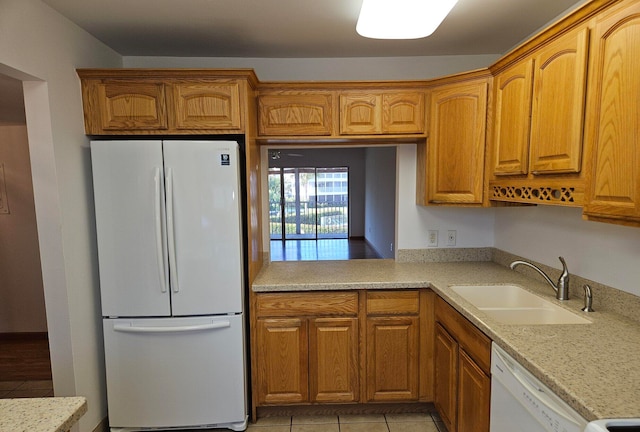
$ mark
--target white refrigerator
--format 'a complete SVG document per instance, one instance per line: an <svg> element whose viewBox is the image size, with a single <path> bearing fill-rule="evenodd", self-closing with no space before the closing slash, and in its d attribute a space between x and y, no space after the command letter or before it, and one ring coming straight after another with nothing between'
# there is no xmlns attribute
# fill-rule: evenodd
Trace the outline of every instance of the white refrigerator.
<svg viewBox="0 0 640 432"><path fill-rule="evenodd" d="M248 416L246 389L242 214L238 143L226 141L121 140L117 141L92 141L91 145L105 356L109 424L112 431L159 429L229 428L238 431L246 429Z"/></svg>

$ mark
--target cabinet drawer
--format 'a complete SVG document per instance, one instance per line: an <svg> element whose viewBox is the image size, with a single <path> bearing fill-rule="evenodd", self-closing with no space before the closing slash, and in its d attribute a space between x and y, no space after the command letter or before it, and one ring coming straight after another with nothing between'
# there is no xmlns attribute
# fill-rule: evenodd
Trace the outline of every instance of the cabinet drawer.
<svg viewBox="0 0 640 432"><path fill-rule="evenodd" d="M436 319L458 342L461 346L486 374L490 374L491 340L471 323L462 315L441 298L437 297L435 311Z"/></svg>
<svg viewBox="0 0 640 432"><path fill-rule="evenodd" d="M257 295L257 316L271 316L275 317L300 316L311 315L315 316L326 315L355 316L358 310L358 292L323 292L319 293L315 292L303 293L270 293Z"/></svg>
<svg viewBox="0 0 640 432"><path fill-rule="evenodd" d="M419 291L383 291L381 292L367 292L367 315L409 315L418 314L419 310Z"/></svg>

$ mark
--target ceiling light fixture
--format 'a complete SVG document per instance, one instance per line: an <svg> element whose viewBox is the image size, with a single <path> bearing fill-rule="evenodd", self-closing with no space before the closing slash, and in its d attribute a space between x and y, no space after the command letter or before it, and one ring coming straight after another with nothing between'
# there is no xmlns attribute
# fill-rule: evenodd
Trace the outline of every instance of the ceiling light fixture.
<svg viewBox="0 0 640 432"><path fill-rule="evenodd" d="M363 37L378 39L416 39L426 37L432 34L438 27L459 0L363 0L360 13L355 30Z"/></svg>

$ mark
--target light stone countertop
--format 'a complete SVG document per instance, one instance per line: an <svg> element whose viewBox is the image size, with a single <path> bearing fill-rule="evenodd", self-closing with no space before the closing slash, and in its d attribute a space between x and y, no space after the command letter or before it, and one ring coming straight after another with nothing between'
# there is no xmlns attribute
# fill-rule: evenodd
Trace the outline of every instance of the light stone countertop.
<svg viewBox="0 0 640 432"><path fill-rule="evenodd" d="M0 432L66 432L87 412L87 403L85 397L51 397L49 398L34 398L0 399Z"/></svg>
<svg viewBox="0 0 640 432"><path fill-rule="evenodd" d="M262 269L252 286L254 292L366 289L387 289L430 288L454 307L589 421L606 418L640 417L640 323L611 312L597 311L588 314L581 312L582 299L560 302L555 299L553 290L540 278L532 278L492 262L410 263L391 260L351 260L343 261L272 262ZM454 292L448 286L456 284L466 285L503 284L509 283L520 285L588 319L592 324L552 325L509 325L500 323L483 313Z"/></svg>

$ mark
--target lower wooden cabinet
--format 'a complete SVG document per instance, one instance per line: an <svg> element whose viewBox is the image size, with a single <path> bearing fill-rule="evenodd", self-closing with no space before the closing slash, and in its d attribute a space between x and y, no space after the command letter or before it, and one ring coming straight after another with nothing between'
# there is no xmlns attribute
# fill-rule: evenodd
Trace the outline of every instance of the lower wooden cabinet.
<svg viewBox="0 0 640 432"><path fill-rule="evenodd" d="M461 432L489 431L490 395L491 383L489 377L462 348L459 352L458 371L458 398L457 405L458 409L457 430Z"/></svg>
<svg viewBox="0 0 640 432"><path fill-rule="evenodd" d="M267 293L255 295L254 348L254 399L258 406L302 404L338 404L347 403L432 401L432 350L433 314L433 292L426 290L364 291L289 293Z"/></svg>
<svg viewBox="0 0 640 432"><path fill-rule="evenodd" d="M310 402L327 403L338 403L355 402L359 400L358 357L358 318L341 318L327 317L310 319L309 370Z"/></svg>
<svg viewBox="0 0 640 432"><path fill-rule="evenodd" d="M288 318L276 319L257 319L257 353L259 357L258 384L258 398L260 403L268 404L277 403L298 403L308 401L309 397L308 372L308 320L297 318Z"/></svg>
<svg viewBox="0 0 640 432"><path fill-rule="evenodd" d="M435 392L434 403L442 420L450 432L456 430L457 410L457 400L458 386L457 382L458 358L458 353L459 349L458 344L441 325L436 324L434 355L435 361Z"/></svg>
<svg viewBox="0 0 640 432"><path fill-rule="evenodd" d="M436 298L436 322L434 354L435 358L435 405L449 432L488 432L490 413L490 368L491 340L442 299Z"/></svg>
<svg viewBox="0 0 640 432"><path fill-rule="evenodd" d="M419 317L420 305L419 291L368 291L366 295L366 374L367 402L392 401L417 401L419 397L419 369L420 321Z"/></svg>

